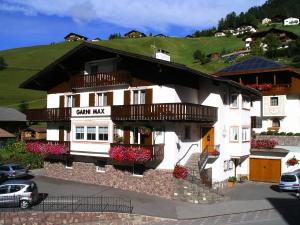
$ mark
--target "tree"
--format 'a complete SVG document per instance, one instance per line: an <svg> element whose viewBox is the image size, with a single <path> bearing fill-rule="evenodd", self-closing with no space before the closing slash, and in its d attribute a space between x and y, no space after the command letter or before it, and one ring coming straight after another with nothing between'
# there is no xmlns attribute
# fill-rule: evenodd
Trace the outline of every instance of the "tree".
<svg viewBox="0 0 300 225"><path fill-rule="evenodd" d="M2 58L4 57L0 57L0 70L4 69L7 65L5 62L6 61Z"/></svg>
<svg viewBox="0 0 300 225"><path fill-rule="evenodd" d="M109 40L116 39L121 39L122 37L120 33L114 33L109 35Z"/></svg>
<svg viewBox="0 0 300 225"><path fill-rule="evenodd" d="M28 110L29 106L27 102L24 100L22 100L18 106L19 111L23 113L24 113Z"/></svg>
<svg viewBox="0 0 300 225"><path fill-rule="evenodd" d="M210 60L205 54L200 51L202 50L197 49L199 50L197 50L193 53L193 57L196 61L202 63L200 64L205 64L209 62L210 62Z"/></svg>
<svg viewBox="0 0 300 225"><path fill-rule="evenodd" d="M251 43L251 55L255 55L260 56L264 55L264 54L263 50L261 46L261 42L260 39L257 39L257 40Z"/></svg>

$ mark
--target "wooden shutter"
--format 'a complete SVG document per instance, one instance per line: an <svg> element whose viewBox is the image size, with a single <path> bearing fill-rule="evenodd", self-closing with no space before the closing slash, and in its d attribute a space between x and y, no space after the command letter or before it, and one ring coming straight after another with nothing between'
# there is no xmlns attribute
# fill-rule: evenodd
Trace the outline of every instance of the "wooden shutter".
<svg viewBox="0 0 300 225"><path fill-rule="evenodd" d="M108 106L112 106L113 104L113 92L108 92L107 95L107 104Z"/></svg>
<svg viewBox="0 0 300 225"><path fill-rule="evenodd" d="M124 93L124 105L130 105L130 91L129 90L125 90Z"/></svg>
<svg viewBox="0 0 300 225"><path fill-rule="evenodd" d="M145 135L144 140L144 144L147 145L152 145L152 130L149 135Z"/></svg>
<svg viewBox="0 0 300 225"><path fill-rule="evenodd" d="M75 99L75 103L74 107L80 107L80 94L75 95L73 96Z"/></svg>
<svg viewBox="0 0 300 225"><path fill-rule="evenodd" d="M63 94L61 97L60 95L59 102L59 106L60 108L64 108L65 104L64 105L65 99Z"/></svg>
<svg viewBox="0 0 300 225"><path fill-rule="evenodd" d="M145 94L145 104L152 104L153 93L152 89L146 89Z"/></svg>
<svg viewBox="0 0 300 225"><path fill-rule="evenodd" d="M95 106L95 94L94 93L90 93L89 96L89 106L91 107Z"/></svg>
<svg viewBox="0 0 300 225"><path fill-rule="evenodd" d="M124 144L130 144L130 128L128 127L124 127L123 134L123 140Z"/></svg>
<svg viewBox="0 0 300 225"><path fill-rule="evenodd" d="M64 141L64 127L59 127L59 141Z"/></svg>

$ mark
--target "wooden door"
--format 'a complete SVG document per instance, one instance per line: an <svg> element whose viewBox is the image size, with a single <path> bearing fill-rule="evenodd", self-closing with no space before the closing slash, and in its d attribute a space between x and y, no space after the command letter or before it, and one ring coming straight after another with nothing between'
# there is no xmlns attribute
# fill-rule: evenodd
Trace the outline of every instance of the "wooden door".
<svg viewBox="0 0 300 225"><path fill-rule="evenodd" d="M130 127L124 127L123 134L123 140L124 144L130 144Z"/></svg>
<svg viewBox="0 0 300 225"><path fill-rule="evenodd" d="M60 108L64 108L65 104L65 99L63 94L61 97L60 95L59 102L59 106Z"/></svg>
<svg viewBox="0 0 300 225"><path fill-rule="evenodd" d="M65 132L64 128L65 127L59 127L59 141L64 141L64 130Z"/></svg>
<svg viewBox="0 0 300 225"><path fill-rule="evenodd" d="M202 144L202 151L204 151L207 147L209 151L212 150L213 152L214 148L214 128L212 127L210 128L202 128L202 138L201 136ZM210 146L212 147L209 147Z"/></svg>
<svg viewBox="0 0 300 225"><path fill-rule="evenodd" d="M145 142L140 144L151 145L152 145L152 130L149 134L145 135L143 135L144 137L143 136L144 141Z"/></svg>
<svg viewBox="0 0 300 225"><path fill-rule="evenodd" d="M281 174L281 160L279 159L268 159L254 158L250 158L250 171L249 179L253 181L268 182L272 182L276 183L279 182Z"/></svg>

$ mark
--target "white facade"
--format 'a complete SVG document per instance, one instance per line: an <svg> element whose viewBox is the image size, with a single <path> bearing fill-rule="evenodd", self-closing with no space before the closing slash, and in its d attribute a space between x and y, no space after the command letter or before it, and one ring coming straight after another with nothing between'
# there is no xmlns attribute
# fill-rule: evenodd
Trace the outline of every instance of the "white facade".
<svg viewBox="0 0 300 225"><path fill-rule="evenodd" d="M264 18L262 21L262 25L267 25L272 23L272 20L269 18Z"/></svg>
<svg viewBox="0 0 300 225"><path fill-rule="evenodd" d="M217 37L224 37L227 35L223 32L216 32L214 36Z"/></svg>
<svg viewBox="0 0 300 225"><path fill-rule="evenodd" d="M299 19L297 18L293 18L291 17L284 20L284 26L286 26L299 25Z"/></svg>

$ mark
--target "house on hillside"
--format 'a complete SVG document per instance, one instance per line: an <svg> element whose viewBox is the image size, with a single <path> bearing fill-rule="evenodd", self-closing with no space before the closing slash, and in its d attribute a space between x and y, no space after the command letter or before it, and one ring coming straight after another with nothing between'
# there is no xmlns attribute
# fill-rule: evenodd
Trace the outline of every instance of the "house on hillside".
<svg viewBox="0 0 300 225"><path fill-rule="evenodd" d="M138 38L147 37L147 35L139 31L133 30L130 31L124 34L124 37L127 38Z"/></svg>
<svg viewBox="0 0 300 225"><path fill-rule="evenodd" d="M90 41L93 42L97 42L102 40L98 37L95 38Z"/></svg>
<svg viewBox="0 0 300 225"><path fill-rule="evenodd" d="M84 42L20 85L21 88L47 91L47 109L30 109L27 114L28 121L47 121L47 141L54 144L59 141L69 147L69 154L58 156L53 161L49 155L44 164L45 175L65 179L100 184L170 198L174 197L175 185L181 185L174 181L172 172L176 164L184 165L191 171L197 171L194 175L201 173L207 185L220 186L226 183L229 176L240 176L248 174L248 163L247 158L250 153L251 126L250 103L260 99L259 92L238 83L190 69L183 65L163 60L105 47Z"/></svg>
<svg viewBox="0 0 300 225"><path fill-rule="evenodd" d="M272 22L272 24L283 24L284 20L285 18L286 20L286 17L282 15L276 15L271 18Z"/></svg>
<svg viewBox="0 0 300 225"><path fill-rule="evenodd" d="M272 22L273 21L269 18L264 18L261 23L263 24L261 25L270 25Z"/></svg>
<svg viewBox="0 0 300 225"><path fill-rule="evenodd" d="M287 17L284 21L284 26L286 26L299 25L299 19L298 18L289 17L288 19Z"/></svg>
<svg viewBox="0 0 300 225"><path fill-rule="evenodd" d="M251 46L252 43L258 40L262 41L261 42L261 45L264 51L266 51L268 46L267 45L265 42L266 38L267 35L270 34L277 36L281 43L281 46L279 46L279 50L281 48L286 48L288 47L290 42L297 39L298 37L297 35L292 32L287 31L274 28L272 28L268 30L255 33L254 33L243 39L245 42L245 47L250 50Z"/></svg>
<svg viewBox="0 0 300 225"><path fill-rule="evenodd" d="M244 34L249 33L256 33L257 31L257 29L251 25L243 25L235 29L235 30L233 34L234 36L235 34L235 36Z"/></svg>
<svg viewBox="0 0 300 225"><path fill-rule="evenodd" d="M23 130L22 129L21 138L23 141L34 140L46 140L46 136L47 128L45 127L41 127L31 126L27 128Z"/></svg>
<svg viewBox="0 0 300 225"><path fill-rule="evenodd" d="M300 129L300 77L300 70L293 67L284 65L261 57L253 57L218 71L215 75L221 77L229 79L238 82L242 85L256 89L263 95L262 100L252 101L251 106L250 113L252 117L253 124L252 128L256 133L267 132L290 132L299 133ZM260 149L252 149L250 157L250 164L249 171L251 180L270 182L278 182L281 174L290 170L286 164L286 162L294 153L289 154L289 150L279 149L268 149L264 151ZM261 124L261 127L256 128L255 124ZM299 151L297 157L300 157Z"/></svg>
<svg viewBox="0 0 300 225"><path fill-rule="evenodd" d="M71 33L67 34L64 38L64 39L66 42L75 41L86 41L88 38L84 36L74 33Z"/></svg>
<svg viewBox="0 0 300 225"><path fill-rule="evenodd" d="M6 144L12 141L16 140L16 136L13 134L1 128L0 129L0 149L6 146Z"/></svg>
<svg viewBox="0 0 300 225"><path fill-rule="evenodd" d="M161 33L159 34L154 35L154 37L160 37L167 38L168 36Z"/></svg>
<svg viewBox="0 0 300 225"><path fill-rule="evenodd" d="M26 115L13 108L0 107L0 128L1 128L13 134L20 133L22 129L24 129L26 126L27 121L26 119Z"/></svg>
<svg viewBox="0 0 300 225"><path fill-rule="evenodd" d="M185 38L194 38L194 36L192 35L186 35Z"/></svg>
<svg viewBox="0 0 300 225"><path fill-rule="evenodd" d="M226 35L226 33L222 31L219 31L215 33L214 36L217 37L225 37Z"/></svg>

